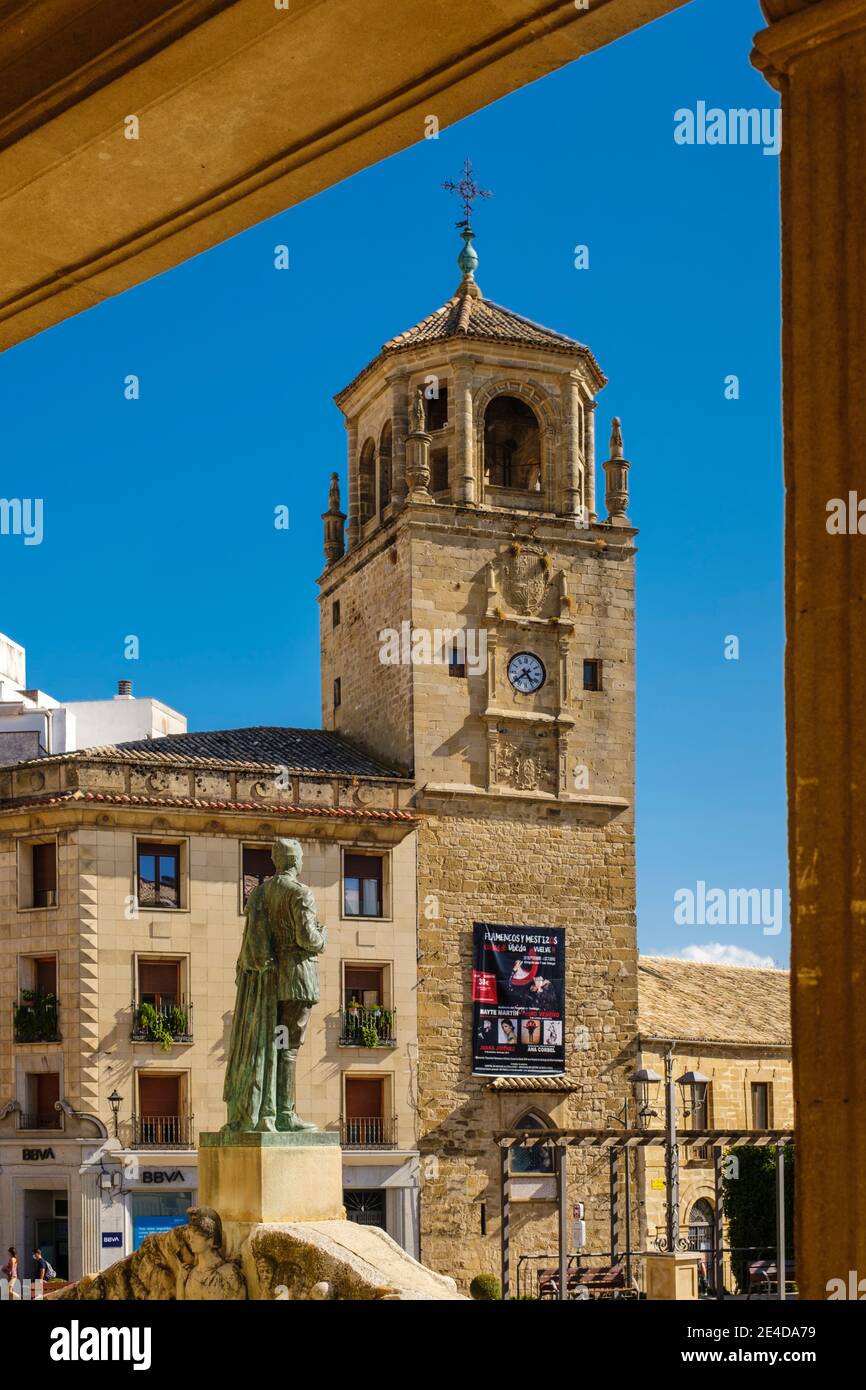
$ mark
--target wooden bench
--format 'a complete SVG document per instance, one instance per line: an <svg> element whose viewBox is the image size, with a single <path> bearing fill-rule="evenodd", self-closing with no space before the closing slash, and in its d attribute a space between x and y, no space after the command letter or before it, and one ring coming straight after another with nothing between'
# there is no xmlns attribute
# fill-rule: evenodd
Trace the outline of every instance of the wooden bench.
<svg viewBox="0 0 866 1390"><path fill-rule="evenodd" d="M778 1292L778 1277L777 1262L773 1260L759 1260L750 1262L748 1266L748 1285L747 1300L751 1298L754 1292L762 1292L769 1296L774 1288ZM797 1293L797 1288L794 1261L786 1260L784 1267L785 1289Z"/></svg>
<svg viewBox="0 0 866 1390"><path fill-rule="evenodd" d="M569 1299L591 1298L596 1299L636 1299L640 1296L636 1286L627 1284L624 1266L616 1264L611 1266L590 1266L570 1273L568 1278L567 1293ZM559 1289L559 1268L539 1269L538 1276L539 1299L552 1300L558 1299Z"/></svg>

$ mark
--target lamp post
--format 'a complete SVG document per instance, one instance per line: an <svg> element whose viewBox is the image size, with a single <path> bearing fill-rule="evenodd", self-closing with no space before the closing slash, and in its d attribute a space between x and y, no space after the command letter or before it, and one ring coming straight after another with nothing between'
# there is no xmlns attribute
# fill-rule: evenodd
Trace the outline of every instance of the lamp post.
<svg viewBox="0 0 866 1390"><path fill-rule="evenodd" d="M631 1198L629 1156L631 1155L627 1145L624 1152L625 1160L625 1230L626 1252L626 1283L631 1285ZM630 1120L629 1102L627 1097L623 1103L622 1113L611 1117L623 1125L624 1130L629 1130ZM614 1201L614 1190L617 1173L616 1149L611 1149L611 1200ZM612 1258L615 1253L612 1249Z"/></svg>
<svg viewBox="0 0 866 1390"><path fill-rule="evenodd" d="M677 1139L677 1114L676 1087L679 1086L682 1094L682 1111L684 1118L705 1113L706 1097L709 1078L696 1071L685 1072L680 1078L674 1079L674 1044L670 1045L664 1059L665 1133L665 1169L667 1194L666 1213L666 1246L669 1253L675 1253L679 1237L679 1157ZM638 1122L642 1128L659 1113L651 1106L663 1077L649 1068L643 1068L634 1072L630 1078L638 1110Z"/></svg>
<svg viewBox="0 0 866 1390"><path fill-rule="evenodd" d="M112 1110L114 1122L114 1133L115 1137L119 1137L118 1122L119 1111L123 1098L115 1088L108 1098Z"/></svg>
<svg viewBox="0 0 866 1390"><path fill-rule="evenodd" d="M675 1253L679 1236L679 1157L676 1139L676 1114L675 1083L673 1077L673 1047L665 1054L665 1157L667 1192L666 1221L666 1231L667 1249L670 1254Z"/></svg>

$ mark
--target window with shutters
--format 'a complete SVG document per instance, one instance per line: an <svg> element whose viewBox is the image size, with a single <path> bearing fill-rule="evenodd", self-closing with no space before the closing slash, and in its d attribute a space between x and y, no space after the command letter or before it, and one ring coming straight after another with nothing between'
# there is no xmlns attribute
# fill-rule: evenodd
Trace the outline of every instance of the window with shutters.
<svg viewBox="0 0 866 1390"><path fill-rule="evenodd" d="M25 1107L19 1115L19 1129L54 1130L62 1128L62 1113L56 1108L61 1096L60 1071L39 1071L25 1074Z"/></svg>
<svg viewBox="0 0 866 1390"><path fill-rule="evenodd" d="M139 959L138 970L139 1003L147 1003L159 1011L166 1011L176 1006L181 1000L180 972L181 962L176 959L171 960Z"/></svg>
<svg viewBox="0 0 866 1390"><path fill-rule="evenodd" d="M766 1082L752 1082L751 1087L751 1127L756 1130L762 1130L770 1128L770 1085Z"/></svg>
<svg viewBox="0 0 866 1390"><path fill-rule="evenodd" d="M14 1039L15 1043L50 1042L60 1041L58 1016L59 1006L57 995L57 955L28 955L18 957L19 996L14 1011Z"/></svg>
<svg viewBox="0 0 866 1390"><path fill-rule="evenodd" d="M56 836L37 840L19 841L18 879L19 883L18 901L19 909L35 909L56 908L58 900L58 846Z"/></svg>
<svg viewBox="0 0 866 1390"><path fill-rule="evenodd" d="M386 855L371 853L353 853L345 852L343 860L343 916L349 917L383 918L386 914Z"/></svg>
<svg viewBox="0 0 866 1390"><path fill-rule="evenodd" d="M256 887L275 874L275 869L271 856L270 846L242 845L242 907L246 907L250 895Z"/></svg>

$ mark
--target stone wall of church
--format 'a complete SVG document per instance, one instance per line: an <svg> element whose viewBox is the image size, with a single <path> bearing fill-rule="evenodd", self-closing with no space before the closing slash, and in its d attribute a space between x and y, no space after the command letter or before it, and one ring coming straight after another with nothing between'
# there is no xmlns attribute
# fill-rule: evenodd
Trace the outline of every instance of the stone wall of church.
<svg viewBox="0 0 866 1390"><path fill-rule="evenodd" d="M499 1272L499 1154L490 1137L496 1130L511 1127L530 1109L563 1127L606 1127L610 1115L621 1108L637 1020L636 947L633 822L630 811L611 818L570 808L565 819L550 820L546 805L493 799L481 809L466 798L424 815L419 834L420 951L418 1000L420 1144L422 1155L422 1260L466 1285L478 1271ZM488 1090L490 1077L472 1077L472 921L566 927L566 1075L572 1094ZM602 1252L609 1247L608 1160L602 1153L573 1150L569 1157L569 1200L586 1202L589 1250ZM511 1221L513 1272L520 1252L556 1251L556 1206L551 1200L521 1202L516 1182ZM487 1234L481 1234L483 1203Z"/></svg>
<svg viewBox="0 0 866 1390"><path fill-rule="evenodd" d="M401 661L379 660L384 644L379 635L389 629L399 633L402 621L409 618L410 556L408 545L397 543L394 524L380 530L326 573L320 598L322 706L322 727L344 735L390 767L407 772L413 767L412 668ZM334 680L341 681L341 705L335 711L333 699ZM340 602L340 623L334 627L333 603Z"/></svg>

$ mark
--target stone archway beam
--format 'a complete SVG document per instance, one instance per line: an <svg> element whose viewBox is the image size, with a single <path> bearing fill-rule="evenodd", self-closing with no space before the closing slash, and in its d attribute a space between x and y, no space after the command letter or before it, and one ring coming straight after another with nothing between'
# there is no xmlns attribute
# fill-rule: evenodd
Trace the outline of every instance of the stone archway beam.
<svg viewBox="0 0 866 1390"><path fill-rule="evenodd" d="M425 137L429 116L444 128L503 95L683 5L688 0L590 0L585 11L571 0L496 0L494 6L457 2L439 7L417 0L291 0L287 9L261 0L141 0L135 5L117 5L114 0L53 0L50 6L11 0L0 25L0 348L5 348L160 273ZM129 116L138 117L138 139L125 138Z"/></svg>

